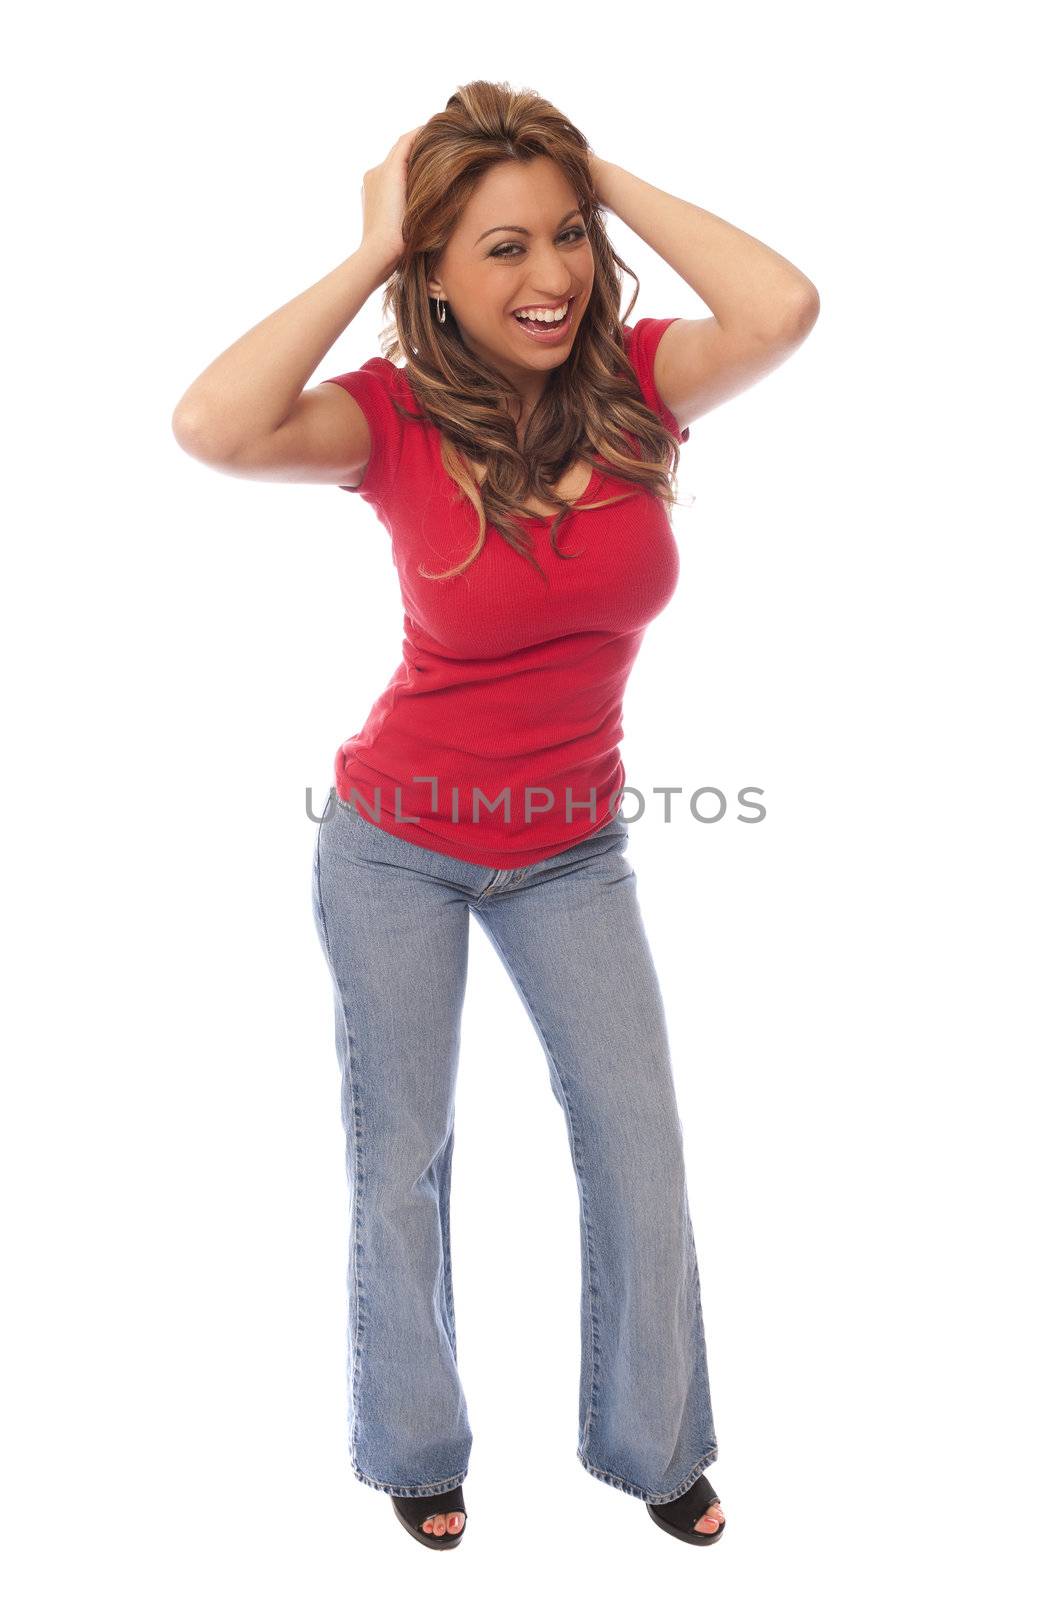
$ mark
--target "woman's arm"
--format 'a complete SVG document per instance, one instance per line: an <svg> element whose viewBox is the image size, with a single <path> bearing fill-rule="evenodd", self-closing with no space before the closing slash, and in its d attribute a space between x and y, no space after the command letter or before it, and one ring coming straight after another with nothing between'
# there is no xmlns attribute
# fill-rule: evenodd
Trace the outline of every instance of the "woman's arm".
<svg viewBox="0 0 1063 1600"><path fill-rule="evenodd" d="M697 205L663 191L614 164L593 157L595 189L602 203L670 264L703 301L719 325L730 333L756 330L762 334L785 330L806 319L819 298L814 284L786 258L737 227Z"/></svg>
<svg viewBox="0 0 1063 1600"><path fill-rule="evenodd" d="M192 384L176 406L172 421L173 432L183 449L200 460L222 463L274 434L290 416L311 375L372 293L388 279L395 263L374 242L363 242L359 249L319 281L257 324L214 360Z"/></svg>
<svg viewBox="0 0 1063 1600"><path fill-rule="evenodd" d="M655 251L688 283L713 315L703 319L678 319L664 333L655 357L654 376L657 391L682 428L780 363L806 338L819 313L819 298L815 285L784 256L709 211L659 189L617 165L592 158L595 189L600 201Z"/></svg>
<svg viewBox="0 0 1063 1600"><path fill-rule="evenodd" d="M368 420L355 398L328 381L307 392L306 381L374 290L388 279L402 258L408 153L420 128L402 134L381 163L364 173L362 185L363 235L359 248L328 275L248 331L197 378L176 406L171 425L179 444L193 457L232 474L285 481L358 484L372 451Z"/></svg>

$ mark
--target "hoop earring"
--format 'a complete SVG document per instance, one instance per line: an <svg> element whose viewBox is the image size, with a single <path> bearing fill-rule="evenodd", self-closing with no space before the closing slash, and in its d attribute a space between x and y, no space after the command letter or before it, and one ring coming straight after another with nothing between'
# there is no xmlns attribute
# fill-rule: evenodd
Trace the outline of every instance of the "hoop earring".
<svg viewBox="0 0 1063 1600"><path fill-rule="evenodd" d="M436 311L437 319L440 323L444 323L446 319L446 312L445 303L438 297L436 297ZM442 313L439 311L442 306Z"/></svg>

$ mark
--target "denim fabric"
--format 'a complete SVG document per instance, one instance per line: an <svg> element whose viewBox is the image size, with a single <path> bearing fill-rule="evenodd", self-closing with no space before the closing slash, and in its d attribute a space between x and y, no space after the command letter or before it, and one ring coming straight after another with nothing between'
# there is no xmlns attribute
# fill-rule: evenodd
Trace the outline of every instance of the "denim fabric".
<svg viewBox="0 0 1063 1600"><path fill-rule="evenodd" d="M516 988L544 1049L553 1092L563 1109L580 1202L582 1276L578 1459L591 1475L646 1501L663 1502L681 1495L717 1457L696 1252L688 1204L683 1149L661 994L640 912L626 820L619 816L566 851L526 868L480 867L390 835L332 792L317 835L312 876L316 927L332 978L350 1203L348 1378L349 1450L355 1476L371 1487L406 1496L438 1494L467 1476L472 1437L458 1366L449 1233L449 1201L461 1015L466 987L470 912L477 917Z"/></svg>

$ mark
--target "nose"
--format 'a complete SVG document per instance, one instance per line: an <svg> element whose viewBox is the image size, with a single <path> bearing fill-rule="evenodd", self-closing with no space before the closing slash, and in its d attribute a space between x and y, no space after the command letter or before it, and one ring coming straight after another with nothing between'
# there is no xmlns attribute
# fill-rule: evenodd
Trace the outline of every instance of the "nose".
<svg viewBox="0 0 1063 1600"><path fill-rule="evenodd" d="M541 304L555 305L559 302L575 296L579 291L569 278L552 285L546 280L532 287L527 295L522 296L518 304L526 305ZM527 264L534 270L541 265L547 268L558 266L557 247L545 243L538 255L535 248L529 246Z"/></svg>
<svg viewBox="0 0 1063 1600"><path fill-rule="evenodd" d="M522 306L547 307L556 309L568 301L577 297L578 290L570 285L561 287L549 288L533 288L518 302Z"/></svg>

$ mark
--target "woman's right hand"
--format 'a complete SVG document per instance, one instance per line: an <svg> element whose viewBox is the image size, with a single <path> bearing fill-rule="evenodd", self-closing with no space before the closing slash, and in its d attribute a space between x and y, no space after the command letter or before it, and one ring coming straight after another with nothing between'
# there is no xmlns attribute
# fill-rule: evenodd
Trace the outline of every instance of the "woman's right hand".
<svg viewBox="0 0 1063 1600"><path fill-rule="evenodd" d="M388 264L388 276L396 268L403 253L402 225L406 206L406 180L409 151L414 139L424 125L420 125L401 136L381 164L364 173L362 186L363 236L362 245L380 253Z"/></svg>

